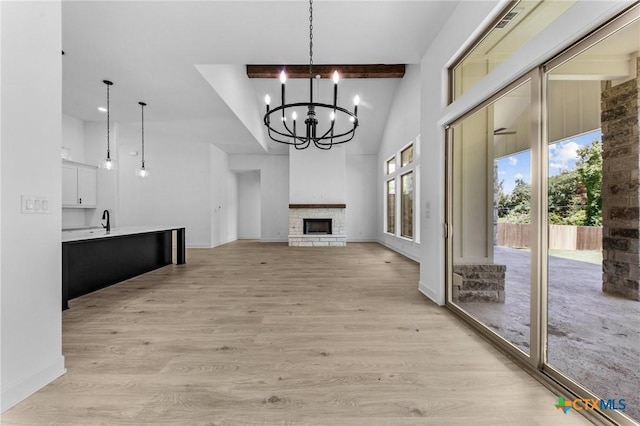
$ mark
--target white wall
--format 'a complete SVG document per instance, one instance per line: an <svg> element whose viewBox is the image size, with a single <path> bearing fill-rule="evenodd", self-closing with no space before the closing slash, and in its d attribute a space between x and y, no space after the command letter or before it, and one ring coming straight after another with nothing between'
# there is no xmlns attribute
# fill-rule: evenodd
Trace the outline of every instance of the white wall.
<svg viewBox="0 0 640 426"><path fill-rule="evenodd" d="M261 234L261 242L288 242L288 216L289 194L289 155L229 155L229 166L231 170L240 172L244 171L259 170L260 174Z"/></svg>
<svg viewBox="0 0 640 426"><path fill-rule="evenodd" d="M261 179L259 171L247 171L238 174L238 238L243 239L261 239L261 196L260 191Z"/></svg>
<svg viewBox="0 0 640 426"><path fill-rule="evenodd" d="M89 226L100 226L102 214L104 210L110 210L110 221L112 227L122 226L119 220L119 169L120 153L118 148L119 128L119 124L111 122L109 139L110 145L110 156L116 163L118 169L114 170L97 169L97 203L95 209L85 209L85 223ZM107 142L105 122L84 122L84 137L85 163L95 166L99 166L100 160L106 158Z"/></svg>
<svg viewBox="0 0 640 426"><path fill-rule="evenodd" d="M289 187L289 203L296 204L341 204L346 203L346 147L338 145L328 150L320 150L312 146L308 149L298 150L291 146L289 150L289 168L290 172Z"/></svg>
<svg viewBox="0 0 640 426"><path fill-rule="evenodd" d="M62 146L68 148L70 156L67 160L84 163L84 122L74 117L62 113Z"/></svg>
<svg viewBox="0 0 640 426"><path fill-rule="evenodd" d="M420 65L408 65L404 76L394 97L390 114L387 121L377 159L376 175L377 189L375 195L377 209L376 224L377 239L383 244L404 255L414 260L418 260L420 253L420 245L412 241L388 234L384 230L383 226L384 220L384 188L385 176L384 165L387 159L398 152L402 147L415 140L420 133L420 115L421 111L420 96ZM416 156L415 160L416 166L420 164L420 159Z"/></svg>
<svg viewBox="0 0 640 426"><path fill-rule="evenodd" d="M347 155L346 160L346 225L347 241L378 241L376 201L378 190L377 183L378 159L377 155Z"/></svg>
<svg viewBox="0 0 640 426"><path fill-rule="evenodd" d="M69 149L69 156L68 160L83 163L85 162L85 123L81 120L62 113L62 146ZM69 208L62 208L62 229L86 226L93 216L93 211L89 211L85 209Z"/></svg>
<svg viewBox="0 0 640 426"><path fill-rule="evenodd" d="M140 123L119 124L118 129L118 168L117 172L118 198L114 204L119 226L154 225L185 226L187 247L212 247L237 239L237 179L234 172L229 171L227 154L211 144L174 140L152 122L145 122L145 164L151 175L143 180L135 175L135 170L141 165L141 146Z"/></svg>
<svg viewBox="0 0 640 426"><path fill-rule="evenodd" d="M211 244L214 247L237 239L238 191L237 174L229 169L229 162L228 155L215 146L211 145L211 153L210 157L211 165Z"/></svg>
<svg viewBox="0 0 640 426"><path fill-rule="evenodd" d="M338 189L334 187L338 183L333 183L331 188L322 188L311 183L312 193L318 197L304 199L294 202L305 203L346 203L347 237L349 241L377 241L376 214L376 175L377 155L347 155L344 159L344 176ZM312 178L302 173L302 164L294 164L287 155L230 155L230 169L241 173L252 171L259 173L260 189L260 220L261 242L288 242L288 211L290 187L289 167L298 168L299 178L303 183L302 188L313 179L320 180L322 185L328 185L324 176ZM301 163L315 156L313 148L309 148L310 153ZM338 162L342 161L342 153L336 150L333 156L338 158ZM239 230L243 229L245 220L240 213ZM329 194L325 191L333 191L334 198L324 195L320 199L319 194ZM243 186L242 178L240 178L240 196L242 201ZM240 201L240 207L246 202ZM326 165L330 168L335 166Z"/></svg>
<svg viewBox="0 0 640 426"><path fill-rule="evenodd" d="M0 223L1 246L0 263L1 303L0 307L1 377L1 409L5 410L64 373L64 361L61 348L61 176L60 151L62 143L61 108L61 2L45 2L0 2L1 54L0 86L1 90L0 173L0 204L2 208ZM21 195L35 195L49 198L51 214L20 214Z"/></svg>
<svg viewBox="0 0 640 426"><path fill-rule="evenodd" d="M186 242L188 247L212 247L237 239L237 176L228 169L228 155L211 144L199 142L176 142L167 130L167 123L145 122L145 164L150 173L150 178L140 179L134 173L141 163L141 146L140 123L112 123L110 139L111 155L117 162L117 171L98 170L98 204L96 209L64 209L63 214L63 226L100 226L103 209L111 212L111 226L161 225L186 226ZM77 139L78 123L83 123L82 140L86 163L96 165L106 154L106 134L104 122L84 122L68 116L63 122L68 131Z"/></svg>
<svg viewBox="0 0 640 426"><path fill-rule="evenodd" d="M261 117L264 112L259 107L259 102L246 101L254 99L255 95L254 87L246 73L246 66L241 64L231 64L217 65L210 64L206 65L195 65L196 68L236 115L259 144L267 151L268 147L266 142L265 133L262 122L255 117Z"/></svg>

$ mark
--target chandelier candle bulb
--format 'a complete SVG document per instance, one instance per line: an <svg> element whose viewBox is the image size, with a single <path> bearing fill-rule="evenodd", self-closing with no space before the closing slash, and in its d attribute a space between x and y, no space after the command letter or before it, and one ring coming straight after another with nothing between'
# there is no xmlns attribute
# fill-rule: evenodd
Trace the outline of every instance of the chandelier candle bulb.
<svg viewBox="0 0 640 426"><path fill-rule="evenodd" d="M270 103L271 99L269 95L268 94L266 95L265 96L266 112L265 121L267 125L270 123L269 110L270 112Z"/></svg>
<svg viewBox="0 0 640 426"><path fill-rule="evenodd" d="M281 105L284 105L285 103L285 91L286 75L284 71L285 70L283 70L280 75L281 87ZM283 110L283 117L284 115L284 108Z"/></svg>
<svg viewBox="0 0 640 426"><path fill-rule="evenodd" d="M337 104L337 95L338 89L339 75L337 71L334 71L333 75L334 89L334 95L333 102L334 108Z"/></svg>
<svg viewBox="0 0 640 426"><path fill-rule="evenodd" d="M292 115L293 125L293 133L295 139L296 131L296 123L297 115L296 111L293 111Z"/></svg>

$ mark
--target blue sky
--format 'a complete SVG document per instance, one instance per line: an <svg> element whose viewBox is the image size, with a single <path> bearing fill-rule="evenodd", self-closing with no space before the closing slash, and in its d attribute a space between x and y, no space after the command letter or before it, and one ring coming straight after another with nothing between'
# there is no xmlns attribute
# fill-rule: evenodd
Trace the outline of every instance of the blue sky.
<svg viewBox="0 0 640 426"><path fill-rule="evenodd" d="M576 166L577 154L577 150L582 147L589 144L595 139L601 140L601 132L598 128L598 130L563 140L549 145L549 175L553 176L565 171L573 170ZM498 179L504 181L504 192L509 193L514 189L516 179L523 179L526 183L531 183L530 149L520 153L504 157L498 159Z"/></svg>

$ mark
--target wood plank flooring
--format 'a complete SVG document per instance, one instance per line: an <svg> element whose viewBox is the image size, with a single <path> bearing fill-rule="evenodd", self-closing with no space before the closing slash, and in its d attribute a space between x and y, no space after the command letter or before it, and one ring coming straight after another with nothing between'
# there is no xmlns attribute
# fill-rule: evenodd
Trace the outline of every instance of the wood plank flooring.
<svg viewBox="0 0 640 426"><path fill-rule="evenodd" d="M63 313L63 347L68 373L2 415L2 425L270 425L274 424L357 425L575 425L590 423L572 411L565 415L554 407L557 398L445 310L418 293L419 265L375 243L351 243L345 248L290 248L283 244L237 241L217 248L188 250L186 265L172 265L69 302L71 309Z"/></svg>

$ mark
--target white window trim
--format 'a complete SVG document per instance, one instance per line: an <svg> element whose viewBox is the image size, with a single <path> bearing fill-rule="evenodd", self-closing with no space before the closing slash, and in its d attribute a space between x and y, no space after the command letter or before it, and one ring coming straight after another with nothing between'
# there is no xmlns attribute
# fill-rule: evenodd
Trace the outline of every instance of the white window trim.
<svg viewBox="0 0 640 426"><path fill-rule="evenodd" d="M414 139L402 146L391 155L386 158L383 164L384 177L383 184L383 209L384 213L383 224L383 234L397 238L403 241L420 244L420 215L419 210L420 204L419 199L420 157L420 153L419 149L420 141L419 135ZM402 218L401 209L402 190L401 185L401 177L409 172L413 172L413 210L412 223L413 237L406 237L401 235ZM396 194L395 201L395 233L387 232L388 226L388 195L387 193L388 183L391 179L395 181ZM413 145L413 160L402 168L401 164L401 152ZM395 172L387 173L387 163L394 158L396 167Z"/></svg>

